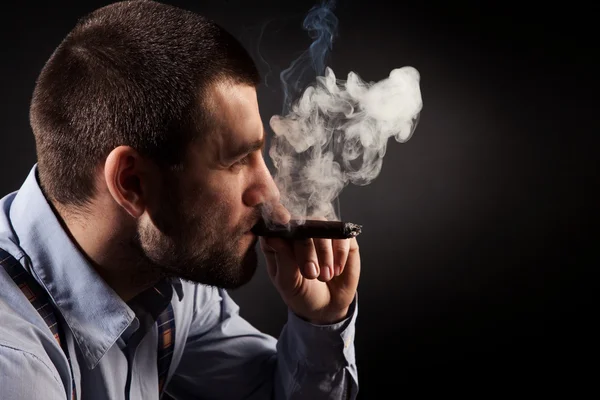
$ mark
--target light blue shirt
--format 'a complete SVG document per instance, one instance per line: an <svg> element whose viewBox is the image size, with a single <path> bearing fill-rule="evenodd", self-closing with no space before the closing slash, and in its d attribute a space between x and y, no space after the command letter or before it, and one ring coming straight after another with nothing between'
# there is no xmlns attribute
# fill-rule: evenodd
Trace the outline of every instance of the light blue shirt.
<svg viewBox="0 0 600 400"><path fill-rule="evenodd" d="M177 399L336 399L357 398L358 384L354 348L354 336L357 313L357 297L347 319L336 325L317 326L300 319L290 311L278 340L259 331L238 314L238 306L225 290L178 280L162 284L167 300L162 302L157 294L147 293L136 302L125 303L100 277L62 227L39 187L35 164L21 189L0 199L0 247L15 257L48 293L54 305L68 345L79 399L158 399L157 332L151 313L162 310L170 301L174 310L176 326L175 346L167 383L167 392ZM4 270L0 267L0 396L3 400L24 399L71 400L71 373L66 357L44 321Z"/></svg>

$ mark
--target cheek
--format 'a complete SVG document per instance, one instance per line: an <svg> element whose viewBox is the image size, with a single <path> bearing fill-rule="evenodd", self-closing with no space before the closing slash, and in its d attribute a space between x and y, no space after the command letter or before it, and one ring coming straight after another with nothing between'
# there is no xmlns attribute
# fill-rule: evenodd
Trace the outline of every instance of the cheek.
<svg viewBox="0 0 600 400"><path fill-rule="evenodd" d="M233 226L237 224L243 213L244 209L241 198L241 192L236 185L223 178L221 185L214 187L210 190L205 192L205 196L199 201L200 212L207 213L209 217L215 218L225 223L229 226ZM229 178L230 181L233 179Z"/></svg>

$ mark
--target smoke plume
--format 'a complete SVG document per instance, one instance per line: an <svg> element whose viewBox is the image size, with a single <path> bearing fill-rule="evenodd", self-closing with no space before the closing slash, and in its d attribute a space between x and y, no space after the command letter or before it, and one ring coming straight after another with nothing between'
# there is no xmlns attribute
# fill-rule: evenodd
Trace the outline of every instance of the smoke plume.
<svg viewBox="0 0 600 400"><path fill-rule="evenodd" d="M332 11L335 2L329 1L311 9L305 19L303 26L313 40L312 45L280 75L284 92L284 107L282 115L273 115L269 122L274 134L269 151L275 170L274 179L281 193L282 202L295 218L302 220L317 217L324 217L330 220L340 220L340 216L333 204L346 184L367 185L379 175L389 138L393 137L398 142L403 143L410 139L416 127L422 106L420 87L420 75L416 69L409 66L393 69L386 78L378 82L367 82L361 79L357 73L349 72L346 80L338 79L331 68L326 66L326 60L336 34L338 21Z"/></svg>

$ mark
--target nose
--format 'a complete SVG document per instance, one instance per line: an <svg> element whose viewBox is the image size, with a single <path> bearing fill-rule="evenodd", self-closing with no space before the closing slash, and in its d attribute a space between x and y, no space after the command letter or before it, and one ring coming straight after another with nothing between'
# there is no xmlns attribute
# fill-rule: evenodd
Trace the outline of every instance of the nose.
<svg viewBox="0 0 600 400"><path fill-rule="evenodd" d="M242 200L246 206L253 208L265 206L271 209L278 206L280 202L280 192L276 185L274 180L264 160L261 156L257 162L256 166L253 170L248 187L244 192Z"/></svg>

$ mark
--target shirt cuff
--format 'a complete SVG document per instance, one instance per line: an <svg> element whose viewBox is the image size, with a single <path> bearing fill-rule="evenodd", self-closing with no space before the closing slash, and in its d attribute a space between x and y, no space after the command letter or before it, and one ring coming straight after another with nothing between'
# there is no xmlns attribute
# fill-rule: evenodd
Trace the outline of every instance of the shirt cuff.
<svg viewBox="0 0 600 400"><path fill-rule="evenodd" d="M299 317L288 309L287 336L287 348L297 359L298 363L313 368L329 370L342 368L355 363L355 349L354 345L355 327L358 310L358 293L349 307L347 318L335 324L323 325L313 324Z"/></svg>

